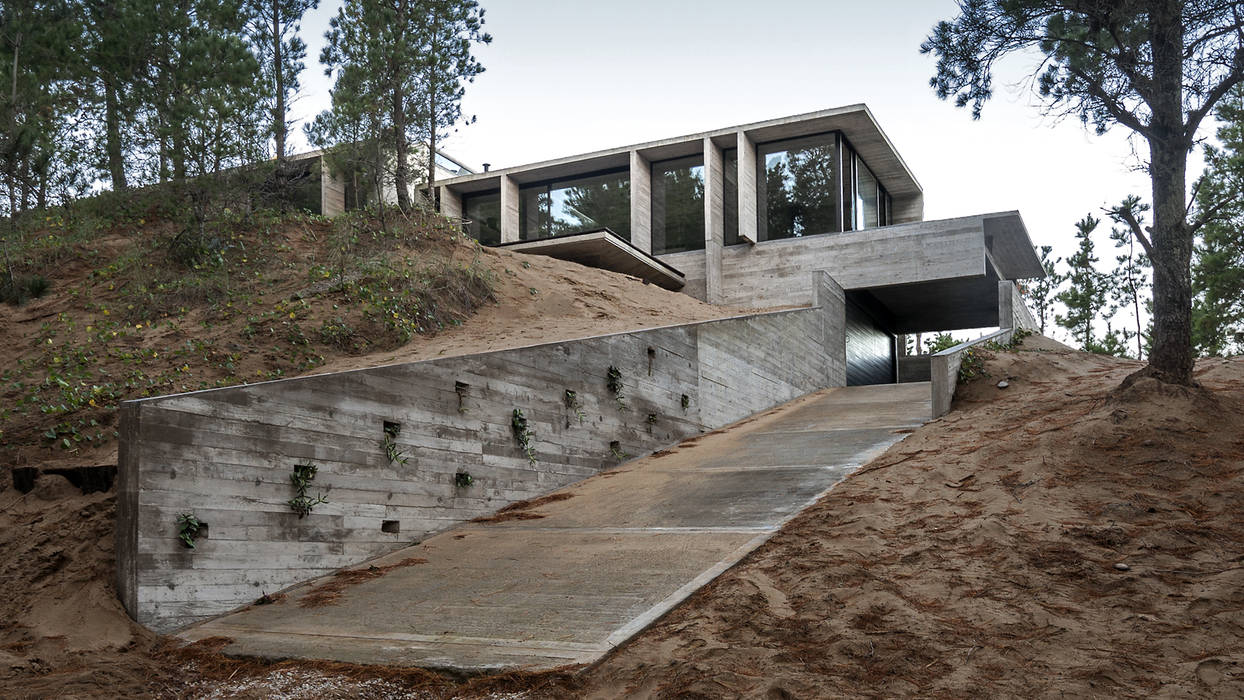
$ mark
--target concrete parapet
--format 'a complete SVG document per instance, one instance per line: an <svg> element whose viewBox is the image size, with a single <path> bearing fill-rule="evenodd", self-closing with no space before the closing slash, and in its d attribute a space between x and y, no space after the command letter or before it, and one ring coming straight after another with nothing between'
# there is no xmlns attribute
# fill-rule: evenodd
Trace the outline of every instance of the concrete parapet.
<svg viewBox="0 0 1244 700"><path fill-rule="evenodd" d="M991 341L1003 344L1010 342L1015 332L1014 328L1004 328L974 340L962 343L935 354L929 358L932 399L932 417L937 418L949 412L957 386L959 373L964 353L971 348L985 344Z"/></svg>
<svg viewBox="0 0 1244 700"><path fill-rule="evenodd" d="M815 282L819 306L539 345L530 347L125 402L121 409L117 547L119 595L130 615L161 633L228 611L299 582L390 551L516 501L539 496L613 466L626 457L643 454L825 387L844 384L842 288L822 271ZM301 517L290 504L296 493L290 478L298 464L318 469L306 493L326 498ZM189 512L209 526L191 550L179 541L178 515ZM521 444L515 409L530 432L529 451Z"/></svg>

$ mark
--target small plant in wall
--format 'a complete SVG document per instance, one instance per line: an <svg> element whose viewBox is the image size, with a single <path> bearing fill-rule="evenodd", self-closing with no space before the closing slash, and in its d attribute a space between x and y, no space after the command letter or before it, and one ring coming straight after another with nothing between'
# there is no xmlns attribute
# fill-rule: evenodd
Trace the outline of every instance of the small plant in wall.
<svg viewBox="0 0 1244 700"><path fill-rule="evenodd" d="M690 397L686 394L681 394L681 407L685 412L689 408L690 404Z"/></svg>
<svg viewBox="0 0 1244 700"><path fill-rule="evenodd" d="M620 441L611 441L609 446L612 456L620 463L624 461L632 455L622 451Z"/></svg>
<svg viewBox="0 0 1244 700"><path fill-rule="evenodd" d="M462 488L466 488L472 485L474 482L472 475L465 471L461 471L455 472L454 481L455 487Z"/></svg>
<svg viewBox="0 0 1244 700"><path fill-rule="evenodd" d="M567 409L575 414L580 424L583 424L586 416L582 408L581 402L578 397L576 392L567 388L564 393L564 402ZM569 427L569 421L567 421L567 427Z"/></svg>
<svg viewBox="0 0 1244 700"><path fill-rule="evenodd" d="M618 404L619 408L624 409L626 408L625 398L623 394L623 387L621 371L615 366L611 365L608 370L606 386L613 395Z"/></svg>
<svg viewBox="0 0 1244 700"><path fill-rule="evenodd" d="M322 494L313 499L307 495L307 491L317 472L317 467L312 464L297 464L294 468L290 478L295 491L295 497L287 502L291 509L296 513L300 519L311 513L315 505L328 503Z"/></svg>
<svg viewBox="0 0 1244 700"><path fill-rule="evenodd" d="M178 534L178 538L186 548L193 549L197 548L194 542L203 525L193 513L182 513L177 517Z"/></svg>
<svg viewBox="0 0 1244 700"><path fill-rule="evenodd" d="M400 424L395 422L385 421L383 425L383 430L384 436L382 442L382 447L390 464L406 464L408 461L408 455L396 444L396 438L400 431Z"/></svg>
<svg viewBox="0 0 1244 700"><path fill-rule="evenodd" d="M531 464L536 464L535 451L533 443L535 437L533 432L529 428L527 419L521 409L515 408L512 414L511 427L517 444L522 448Z"/></svg>

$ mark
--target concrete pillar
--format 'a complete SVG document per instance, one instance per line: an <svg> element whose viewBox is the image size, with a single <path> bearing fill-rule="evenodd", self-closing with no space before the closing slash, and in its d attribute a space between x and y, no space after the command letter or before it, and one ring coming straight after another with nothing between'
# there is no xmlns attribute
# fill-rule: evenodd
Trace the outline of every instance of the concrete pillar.
<svg viewBox="0 0 1244 700"><path fill-rule="evenodd" d="M440 213L447 217L460 218L463 216L463 205L461 196L446 186L439 186Z"/></svg>
<svg viewBox="0 0 1244 700"><path fill-rule="evenodd" d="M517 183L507 175L500 175L501 243L520 241L519 210L519 191Z"/></svg>
<svg viewBox="0 0 1244 700"><path fill-rule="evenodd" d="M651 225L651 164L636 151L630 151L630 242L637 248L646 253L652 254Z"/></svg>
<svg viewBox="0 0 1244 700"><path fill-rule="evenodd" d="M345 183L343 178L334 174L325 159L321 157L320 161L321 169L321 216L335 216L345 211Z"/></svg>
<svg viewBox="0 0 1244 700"><path fill-rule="evenodd" d="M753 244L757 241L757 162L755 145L745 132L740 131L737 135L738 189L738 223L740 239Z"/></svg>
<svg viewBox="0 0 1244 700"><path fill-rule="evenodd" d="M711 139L706 137L703 143L704 165L705 247L706 301L711 304L724 304L724 297L722 287L722 251L724 243L724 192L723 157L722 151Z"/></svg>
<svg viewBox="0 0 1244 700"><path fill-rule="evenodd" d="M998 327L1002 329L1015 328L1015 317L1013 305L1014 295L1014 282L1009 280L1000 280L998 283Z"/></svg>

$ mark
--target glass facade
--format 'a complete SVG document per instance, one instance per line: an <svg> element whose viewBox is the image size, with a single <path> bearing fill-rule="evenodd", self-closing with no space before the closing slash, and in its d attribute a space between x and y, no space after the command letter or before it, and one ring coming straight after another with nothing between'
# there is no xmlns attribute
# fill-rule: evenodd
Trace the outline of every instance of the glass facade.
<svg viewBox="0 0 1244 700"><path fill-rule="evenodd" d="M840 133L830 133L757 145L758 238L762 241L880 227L890 224L890 197L873 173Z"/></svg>
<svg viewBox="0 0 1244 700"><path fill-rule="evenodd" d="M700 155L652 164L651 202L652 224L652 254L657 255L703 249L705 245L705 207L704 203L705 187L703 160Z"/></svg>
<svg viewBox="0 0 1244 700"><path fill-rule="evenodd" d="M520 188L519 199L520 239L531 240L607 228L626 240L630 240L630 202L629 169L562 180Z"/></svg>
<svg viewBox="0 0 1244 700"><path fill-rule="evenodd" d="M738 209L738 157L737 148L723 149L723 169L724 245L735 245L741 243L739 236Z"/></svg>
<svg viewBox="0 0 1244 700"><path fill-rule="evenodd" d="M757 242L869 229L892 224L892 197L840 131L757 144L755 173ZM521 186L519 190L519 240L532 240L607 228L623 239L631 240L630 168L615 169ZM706 173L702 154L651 163L651 254L659 255L704 249ZM499 244L501 210L498 190L464 196L463 207L469 233L484 244ZM725 246L740 245L738 148L722 149L722 216Z"/></svg>
<svg viewBox="0 0 1244 700"><path fill-rule="evenodd" d="M765 241L842 231L843 221L838 192L838 140L836 134L832 133L785 141L757 145L758 240Z"/></svg>
<svg viewBox="0 0 1244 700"><path fill-rule="evenodd" d="M501 219L500 191L496 191L488 193L468 195L463 197L463 216L467 220L466 231L473 238L486 245L495 245L501 243Z"/></svg>

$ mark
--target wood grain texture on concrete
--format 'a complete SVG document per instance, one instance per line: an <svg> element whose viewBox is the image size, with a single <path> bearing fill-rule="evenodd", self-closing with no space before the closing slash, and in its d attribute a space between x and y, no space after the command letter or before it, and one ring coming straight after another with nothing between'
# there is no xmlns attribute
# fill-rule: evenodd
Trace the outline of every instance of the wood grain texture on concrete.
<svg viewBox="0 0 1244 700"><path fill-rule="evenodd" d="M520 500L537 497L615 466L624 457L644 454L841 381L843 363L841 290L824 272L808 276L821 306L545 344L522 348L133 401L123 404L118 475L118 592L129 613L143 625L164 632L229 611L275 591L398 548ZM326 498L302 518L291 508L293 471L297 465L313 465L318 469L307 496ZM210 527L191 550L178 541L178 516L190 512ZM519 444L512 421L518 409L531 433L530 454ZM609 368L617 368L620 396L608 388ZM386 422L393 427L392 458L385 446Z"/></svg>
<svg viewBox="0 0 1244 700"><path fill-rule="evenodd" d="M230 637L226 654L258 657L326 659L359 663L424 666L468 673L592 663L633 636L738 561L852 471L877 456L931 416L927 383L828 389L586 480L557 492L563 499L527 509L529 519L463 525L369 564L378 567L415 560L347 588L333 604L316 608L299 604L328 578L295 588L278 604L257 606L192 627L179 635L185 640Z"/></svg>

